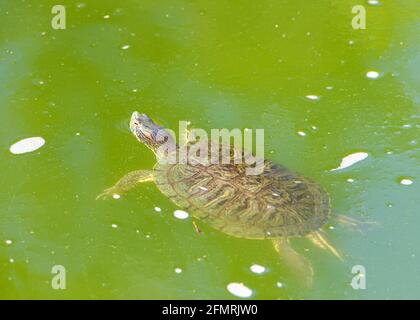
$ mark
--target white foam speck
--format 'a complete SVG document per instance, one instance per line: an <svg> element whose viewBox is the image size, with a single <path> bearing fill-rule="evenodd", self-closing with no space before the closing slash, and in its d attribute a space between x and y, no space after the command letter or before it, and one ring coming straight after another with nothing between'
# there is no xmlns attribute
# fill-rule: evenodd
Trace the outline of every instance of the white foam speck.
<svg viewBox="0 0 420 320"><path fill-rule="evenodd" d="M16 261L12 258L10 258L9 261L10 263L14 263Z"/></svg>
<svg viewBox="0 0 420 320"><path fill-rule="evenodd" d="M298 131L297 134L301 136L306 136L306 133L302 131Z"/></svg>
<svg viewBox="0 0 420 320"><path fill-rule="evenodd" d="M104 15L103 19L104 18L105 19L109 19L110 17L110 15Z"/></svg>
<svg viewBox="0 0 420 320"><path fill-rule="evenodd" d="M373 6L380 5L380 2L377 0L368 0L368 4Z"/></svg>
<svg viewBox="0 0 420 320"><path fill-rule="evenodd" d="M376 79L378 78L380 74L376 71L369 71L366 73L366 77L370 79Z"/></svg>
<svg viewBox="0 0 420 320"><path fill-rule="evenodd" d="M130 45L123 45L121 48L121 49L126 50L130 48Z"/></svg>
<svg viewBox="0 0 420 320"><path fill-rule="evenodd" d="M154 207L154 210L157 212L161 212L161 208L159 207Z"/></svg>
<svg viewBox="0 0 420 320"><path fill-rule="evenodd" d="M332 90L335 88L332 86L326 86L326 89L328 90Z"/></svg>
<svg viewBox="0 0 420 320"><path fill-rule="evenodd" d="M400 180L400 184L405 185L409 185L413 184L413 181L411 179L405 178Z"/></svg>
<svg viewBox="0 0 420 320"><path fill-rule="evenodd" d="M111 227L115 229L116 228L118 228L118 225L116 224L112 224Z"/></svg>
<svg viewBox="0 0 420 320"><path fill-rule="evenodd" d="M186 212L182 210L175 210L174 212L174 216L179 219L187 219L189 216L190 215Z"/></svg>
<svg viewBox="0 0 420 320"><path fill-rule="evenodd" d="M320 97L316 95L306 95L305 97L310 100L315 101L320 99Z"/></svg>
<svg viewBox="0 0 420 320"><path fill-rule="evenodd" d="M30 137L32 138L27 138L19 141L12 145L9 149L11 153L16 154L22 154L32 152L40 148L45 144L45 140L41 137Z"/></svg>
<svg viewBox="0 0 420 320"><path fill-rule="evenodd" d="M280 282L276 282L278 283L276 284L278 288L283 288L284 286L284 284L283 283L279 281Z"/></svg>
<svg viewBox="0 0 420 320"><path fill-rule="evenodd" d="M175 268L175 273L179 274L182 273L182 269L180 268Z"/></svg>
<svg viewBox="0 0 420 320"><path fill-rule="evenodd" d="M258 264L253 264L250 268L250 269L253 273L260 274L264 273L266 270L267 269L263 266Z"/></svg>
<svg viewBox="0 0 420 320"><path fill-rule="evenodd" d="M353 183L355 180L351 178L350 178L346 180L348 181L346 182Z"/></svg>
<svg viewBox="0 0 420 320"><path fill-rule="evenodd" d="M4 242L8 245L10 245L14 242L11 240L7 240Z"/></svg>
<svg viewBox="0 0 420 320"><path fill-rule="evenodd" d="M339 167L329 170L332 171L343 169L348 167L354 164L367 158L368 157L368 153L364 152L357 152L355 153L354 153L344 157L341 162Z"/></svg>
<svg viewBox="0 0 420 320"><path fill-rule="evenodd" d="M113 194L113 196L112 197L117 200L118 199L119 199L122 197L118 194Z"/></svg>
<svg viewBox="0 0 420 320"><path fill-rule="evenodd" d="M243 298L248 298L252 296L253 292L252 290L247 287L242 283L231 283L227 285L227 290L232 294L238 297Z"/></svg>

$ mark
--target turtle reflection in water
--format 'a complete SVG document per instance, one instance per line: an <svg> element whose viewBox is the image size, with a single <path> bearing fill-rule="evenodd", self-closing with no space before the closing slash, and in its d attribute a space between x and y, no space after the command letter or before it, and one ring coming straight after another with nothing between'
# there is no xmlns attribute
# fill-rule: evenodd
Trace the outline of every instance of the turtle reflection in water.
<svg viewBox="0 0 420 320"><path fill-rule="evenodd" d="M231 236L252 239L271 239L275 249L304 280L306 284L311 285L313 272L310 263L290 246L288 238L305 236L320 248L327 250L340 259L341 255L328 240L325 233L320 229L330 217L330 200L328 194L317 184L268 160L264 160L262 173L257 175L246 175L246 164L234 164L233 159L230 164L206 164L190 161L185 164L165 164L161 157L169 157L168 152L164 153L159 152L163 140L156 137L165 129L153 122L147 115L134 112L130 122L130 128L133 134L156 154L158 162L152 170L139 170L128 173L112 187L105 190L98 198L110 196L126 192L142 182L154 181L162 193L168 197L178 206L189 211L194 217ZM175 154L181 149L168 133L166 143L172 144ZM220 147L216 142L203 141L211 148L216 147L218 151ZM355 224L356 220L340 216L344 223ZM185 147L189 147L187 141Z"/></svg>

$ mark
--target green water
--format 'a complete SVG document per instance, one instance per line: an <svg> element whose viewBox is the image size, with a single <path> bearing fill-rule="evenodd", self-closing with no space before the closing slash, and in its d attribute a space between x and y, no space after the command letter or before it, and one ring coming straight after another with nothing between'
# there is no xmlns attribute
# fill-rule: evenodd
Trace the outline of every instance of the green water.
<svg viewBox="0 0 420 320"><path fill-rule="evenodd" d="M28 1L0 0L0 183L0 298L169 298L184 299L237 298L225 288L231 282L243 283L252 290L254 299L329 298L359 299L420 297L419 177L420 37L420 4L417 0L387 1L378 6L368 5L366 1L168 1L60 1L67 9L67 29L53 31L51 8L57 1ZM336 225L327 231L331 240L345 255L344 263L304 239L291 240L293 247L312 262L315 274L313 287L304 289L298 285L299 277L283 263L269 242L233 238L200 224L203 235L196 235L190 219L178 220L172 214L177 208L151 184L145 184L118 200L94 201L100 192L130 170L151 168L155 161L152 152L137 142L128 130L128 120L133 110L147 113L164 125L176 129L179 120L188 120L198 128L264 128L266 156L319 182L331 194L333 213L378 222L378 226L353 230ZM9 147L21 139L41 135L46 141L45 146L34 152L21 155L11 154ZM351 6L364 3L367 11L367 30L353 30ZM51 286L51 267L62 264L66 270L66 290L54 290ZM331 172L345 156L354 152L368 152L368 158L344 170ZM366 267L366 290L354 290L350 285L354 264ZM249 269L254 263L267 267L265 274L254 274ZM376 80L366 77L367 71L377 71L380 75ZM316 102L306 99L307 94L320 96ZM403 178L412 180L412 185L400 184Z"/></svg>

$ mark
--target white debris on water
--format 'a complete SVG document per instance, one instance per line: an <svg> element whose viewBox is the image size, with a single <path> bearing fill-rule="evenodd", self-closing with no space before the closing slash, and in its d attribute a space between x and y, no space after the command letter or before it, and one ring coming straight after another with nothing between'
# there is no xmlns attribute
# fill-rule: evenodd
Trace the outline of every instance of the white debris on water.
<svg viewBox="0 0 420 320"><path fill-rule="evenodd" d="M378 78L380 74L376 71L369 71L366 73L366 77L370 79L376 79Z"/></svg>
<svg viewBox="0 0 420 320"><path fill-rule="evenodd" d="M14 242L12 240L5 240L6 245L10 245Z"/></svg>
<svg viewBox="0 0 420 320"><path fill-rule="evenodd" d="M278 288L283 288L284 286L284 284L283 283L279 281L280 282L276 282L278 283L276 284Z"/></svg>
<svg viewBox="0 0 420 320"><path fill-rule="evenodd" d="M104 18L105 19L109 19L110 17L110 15L104 15L103 19Z"/></svg>
<svg viewBox="0 0 420 320"><path fill-rule="evenodd" d="M376 0L368 0L368 4L374 6L376 6L381 4L380 1Z"/></svg>
<svg viewBox="0 0 420 320"><path fill-rule="evenodd" d="M229 283L227 286L227 290L232 294L238 297L243 298L248 298L252 296L253 292L250 288L246 287L243 283L237 283L233 282L235 283Z"/></svg>
<svg viewBox="0 0 420 320"><path fill-rule="evenodd" d="M182 269L180 268L175 268L175 273L179 274L182 273Z"/></svg>
<svg viewBox="0 0 420 320"><path fill-rule="evenodd" d="M310 100L315 101L320 99L320 97L316 95L306 95L305 97Z"/></svg>
<svg viewBox="0 0 420 320"><path fill-rule="evenodd" d="M154 210L157 212L161 212L161 208L156 206L155 208L154 206Z"/></svg>
<svg viewBox="0 0 420 320"><path fill-rule="evenodd" d="M353 180L355 179L349 178L348 177L347 182L352 183L356 180Z"/></svg>
<svg viewBox="0 0 420 320"><path fill-rule="evenodd" d="M128 45L123 45L121 48L121 49L126 50L130 48L130 45L126 44Z"/></svg>
<svg viewBox="0 0 420 320"><path fill-rule="evenodd" d="M114 199L118 200L119 199L122 197L118 194L113 194L112 198L113 196L113 200Z"/></svg>
<svg viewBox="0 0 420 320"><path fill-rule="evenodd" d="M9 149L12 154L22 154L32 152L40 148L45 144L45 140L41 137L30 137L32 138L27 138L19 141L12 145Z"/></svg>
<svg viewBox="0 0 420 320"><path fill-rule="evenodd" d="M118 226L117 224L112 224L111 227L115 229L119 227Z"/></svg>
<svg viewBox="0 0 420 320"><path fill-rule="evenodd" d="M306 133L302 131L298 131L297 134L301 136L306 136Z"/></svg>
<svg viewBox="0 0 420 320"><path fill-rule="evenodd" d="M262 274L262 273L266 272L266 267L263 266L258 264L253 264L250 268L250 270L254 273L258 274Z"/></svg>
<svg viewBox="0 0 420 320"><path fill-rule="evenodd" d="M404 178L400 180L400 184L405 185L409 185L413 184L413 181L412 180L407 178Z"/></svg>
<svg viewBox="0 0 420 320"><path fill-rule="evenodd" d="M186 212L182 210L175 210L174 212L174 216L179 219L187 219L189 216L190 215Z"/></svg>
<svg viewBox="0 0 420 320"><path fill-rule="evenodd" d="M353 153L344 157L341 162L339 167L329 170L332 171L343 169L348 167L354 164L367 158L368 157L368 153L364 152L355 152L357 153Z"/></svg>

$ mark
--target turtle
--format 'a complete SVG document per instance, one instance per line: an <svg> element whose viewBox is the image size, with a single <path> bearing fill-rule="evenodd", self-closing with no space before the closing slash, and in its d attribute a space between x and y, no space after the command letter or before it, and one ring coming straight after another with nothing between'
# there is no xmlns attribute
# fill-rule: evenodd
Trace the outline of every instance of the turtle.
<svg viewBox="0 0 420 320"><path fill-rule="evenodd" d="M155 123L148 115L134 112L130 121L130 129L136 138L155 153L157 162L152 170L138 170L128 173L113 186L107 189L96 198L104 198L125 193L142 182L153 181L161 192L181 208L191 213L193 217L228 235L241 238L272 241L275 249L305 280L306 285L312 283L313 270L307 259L295 251L288 240L293 237L306 237L319 247L328 251L342 261L343 256L328 239L326 233L322 229L331 217L330 197L323 187L307 178L267 159L263 159L261 173L252 175L246 173L247 163L206 163L198 161L177 162L163 161L169 159L171 155L177 155L183 147L191 147L191 141L187 140L183 145L177 143L167 129ZM203 140L200 144L206 144L212 149L222 150L222 143ZM357 220L343 216L337 216L339 221L352 225L358 224ZM240 152L245 158L246 152L230 148L229 154L232 159ZM163 143L170 147L162 152ZM162 132L166 138L162 140Z"/></svg>

